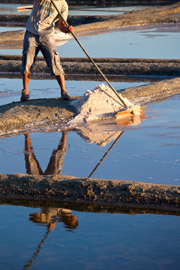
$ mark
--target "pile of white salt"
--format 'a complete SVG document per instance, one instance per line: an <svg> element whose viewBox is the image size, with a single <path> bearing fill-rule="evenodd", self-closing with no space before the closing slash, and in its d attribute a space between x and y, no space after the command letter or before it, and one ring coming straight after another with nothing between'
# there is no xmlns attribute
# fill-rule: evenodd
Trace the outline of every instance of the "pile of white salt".
<svg viewBox="0 0 180 270"><path fill-rule="evenodd" d="M68 124L74 126L92 121L94 121L106 119L114 116L115 114L116 113L125 109L123 104L122 103L113 91L112 89L107 86L104 85L104 84L100 84L102 85L98 85L93 91L87 90L86 92L83 96L78 99L71 102L71 104L75 107L78 114L75 118L71 120ZM134 106L127 98L121 97L127 106L128 108L132 108Z"/></svg>

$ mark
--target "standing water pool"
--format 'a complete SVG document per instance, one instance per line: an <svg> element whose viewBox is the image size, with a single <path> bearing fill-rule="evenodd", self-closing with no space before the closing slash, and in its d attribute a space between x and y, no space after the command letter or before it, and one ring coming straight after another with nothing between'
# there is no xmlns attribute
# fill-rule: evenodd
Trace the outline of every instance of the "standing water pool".
<svg viewBox="0 0 180 270"><path fill-rule="evenodd" d="M1 264L0 269L12 270L17 269L31 269L35 270L50 269L59 270L57 269L70 270L77 268L81 270L88 269L108 269L142 270L161 269L171 269L178 270L180 261L179 252L180 228L180 221L179 216L150 213L146 213L142 214L132 210L127 211L123 209L121 213L114 213L110 210L101 211L101 212L91 210L90 213L85 207L83 211L67 209L60 205L59 207L45 206L39 208L10 205L1 205L0 210L1 217L0 256ZM51 220L52 215L57 218Z"/></svg>

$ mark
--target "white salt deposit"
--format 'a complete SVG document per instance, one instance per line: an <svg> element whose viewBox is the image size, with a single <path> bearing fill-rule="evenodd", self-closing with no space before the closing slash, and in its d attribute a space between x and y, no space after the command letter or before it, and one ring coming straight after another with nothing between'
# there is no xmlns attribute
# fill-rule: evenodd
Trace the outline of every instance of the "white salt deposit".
<svg viewBox="0 0 180 270"><path fill-rule="evenodd" d="M115 115L115 113L116 113L125 109L121 102L115 94L112 89L107 86L106 87L104 84L100 84L102 85L98 85L93 91L87 90L86 92L83 96L78 99L71 102L71 103L76 109L78 113L78 115L67 124L71 125L76 125L86 123L91 121L95 121L99 120L106 119ZM123 98L121 97L127 106L129 108L135 107L134 106L127 98Z"/></svg>

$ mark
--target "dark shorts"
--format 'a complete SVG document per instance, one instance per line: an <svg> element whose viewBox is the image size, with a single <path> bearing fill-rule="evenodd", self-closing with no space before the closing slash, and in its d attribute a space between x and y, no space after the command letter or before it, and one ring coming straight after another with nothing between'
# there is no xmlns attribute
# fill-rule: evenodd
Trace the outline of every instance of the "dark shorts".
<svg viewBox="0 0 180 270"><path fill-rule="evenodd" d="M42 36L36 35L28 31L26 31L24 39L23 49L22 62L22 74L26 74L30 73L32 67L35 62L38 52L41 51L50 70L51 74L57 76L64 73L63 69L61 65L60 60L58 53L56 49L54 36L52 35L48 35Z"/></svg>

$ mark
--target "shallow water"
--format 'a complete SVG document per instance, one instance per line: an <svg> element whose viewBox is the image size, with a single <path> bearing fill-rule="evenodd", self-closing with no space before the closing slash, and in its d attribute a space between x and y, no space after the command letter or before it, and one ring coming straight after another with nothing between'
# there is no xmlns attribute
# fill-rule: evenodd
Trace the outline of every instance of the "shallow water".
<svg viewBox="0 0 180 270"><path fill-rule="evenodd" d="M21 79L9 78L1 78L0 81L0 105L2 105L10 103L14 101L19 101L22 88L22 81ZM29 86L30 90L30 95L32 99L39 98L43 98L45 93L46 98L53 97L59 97L60 95L60 91L56 81L55 80L50 78L51 79L43 80L30 80ZM99 81L83 81L67 80L66 83L66 87L71 95L72 96L80 96L84 94L88 89L92 90L98 85L103 83L105 82ZM131 83L125 82L112 82L113 85L116 90L119 90L133 86L139 86L147 83L141 82L135 82Z"/></svg>
<svg viewBox="0 0 180 270"><path fill-rule="evenodd" d="M92 58L96 57L109 58L113 57L118 58L139 58L162 59L179 59L180 32L180 25L175 26L167 26L164 28L160 26L156 28L144 29L133 29L126 28L122 31L113 31L106 33L98 33L98 35L91 36L85 37L79 37L80 41ZM67 57L87 57L74 39L70 40L62 46L56 46L60 56ZM22 49L2 49L0 54L18 55L22 55ZM3 32L5 29L3 26Z"/></svg>
<svg viewBox="0 0 180 270"><path fill-rule="evenodd" d="M169 30L166 27L166 31L161 32L161 28L156 28L152 29L142 30L116 31L108 33L104 33L93 36L85 37L80 39L83 45L92 57L103 57L128 58L139 58L162 59L179 59L179 54L180 36L179 32L175 32L171 27ZM59 55L66 56L71 52L71 56L83 57L84 54L74 40L71 40L63 46L58 48ZM178 31L180 28L178 25ZM166 46L163 45L166 44Z"/></svg>
<svg viewBox="0 0 180 270"><path fill-rule="evenodd" d="M54 225L50 222L48 218L57 211L58 207L50 207L34 208L19 206L1 205L0 210L0 214L2 218L0 227L1 231L0 254L1 265L0 269L12 270L17 269L55 269L74 269L74 265L78 265L78 269L124 269L128 270L135 269L141 270L145 269L149 270L168 269L178 270L180 261L179 252L180 228L180 221L179 216L158 215L150 214L137 214L132 211L130 215L125 212L123 214L103 213L72 211L71 218L68 220L65 215L55 215L56 219ZM45 222L38 220L37 213L44 213L48 221ZM72 216L77 219L76 227L72 229ZM50 226L55 228L48 232Z"/></svg>

